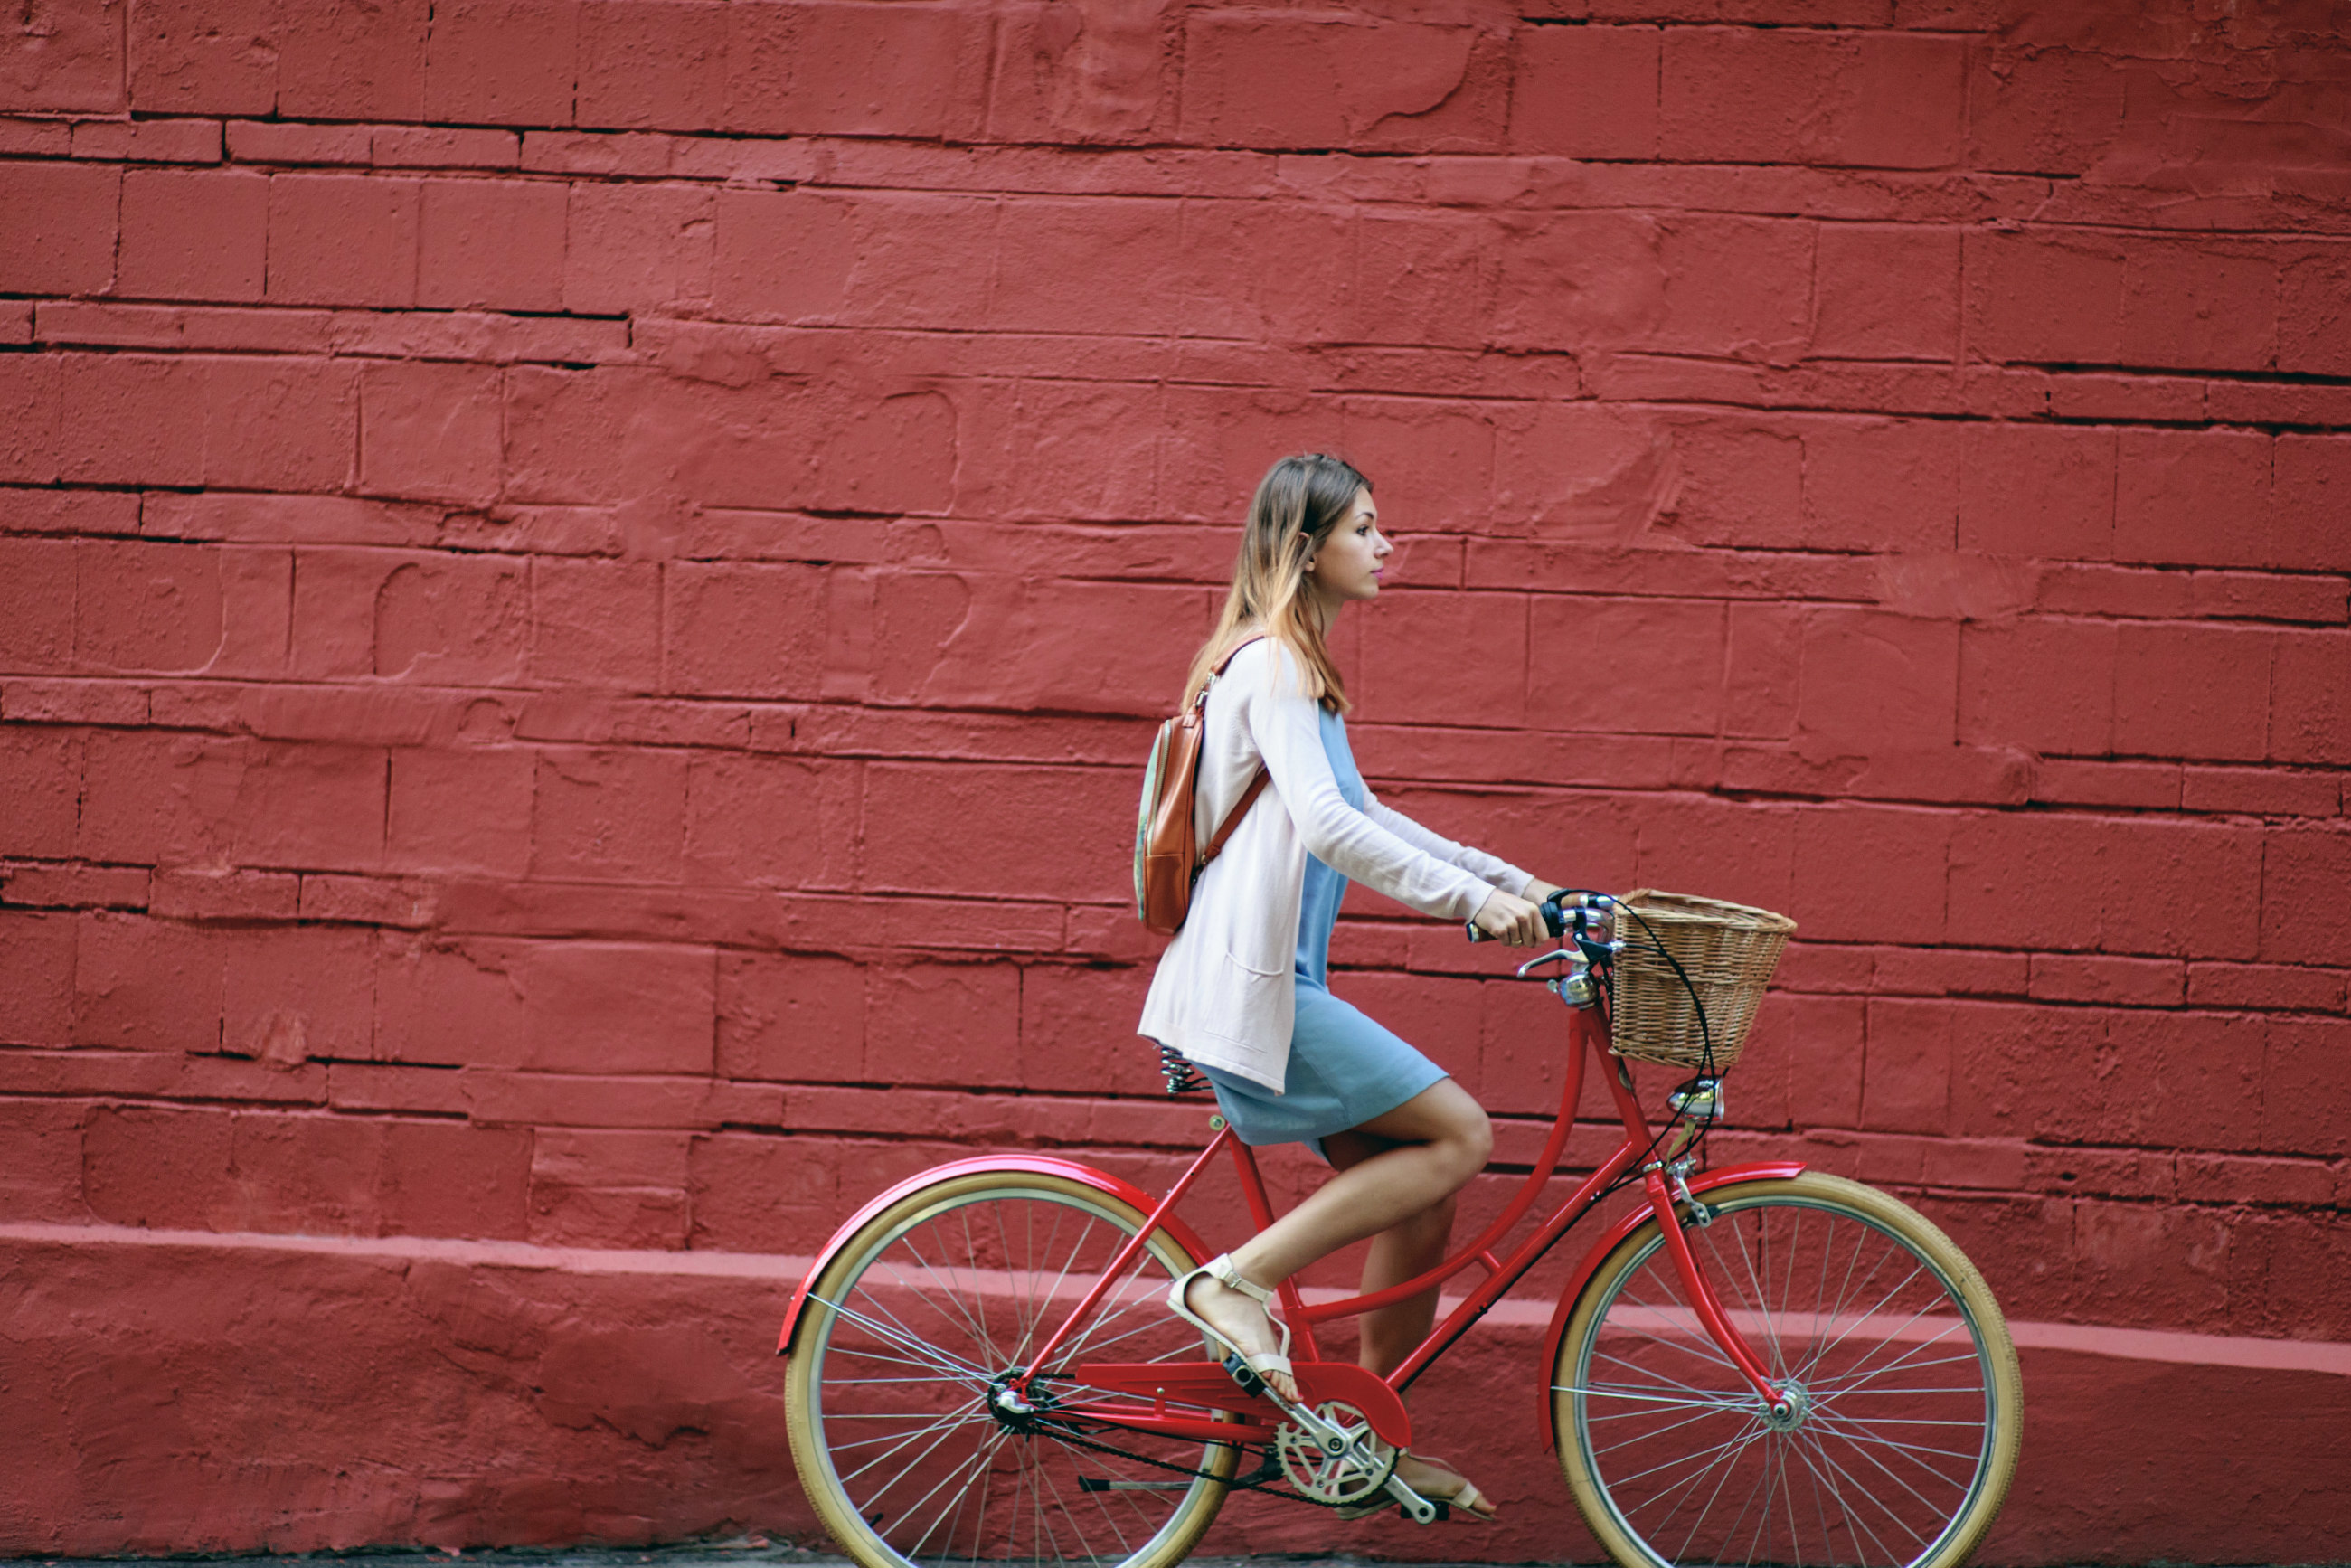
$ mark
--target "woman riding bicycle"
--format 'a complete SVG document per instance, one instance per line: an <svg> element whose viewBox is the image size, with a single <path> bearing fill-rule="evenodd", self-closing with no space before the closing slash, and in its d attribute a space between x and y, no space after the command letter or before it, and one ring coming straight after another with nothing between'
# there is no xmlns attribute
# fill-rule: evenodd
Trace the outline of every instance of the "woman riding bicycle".
<svg viewBox="0 0 2351 1568"><path fill-rule="evenodd" d="M1457 1193L1485 1166L1492 1142L1488 1117L1473 1098L1426 1056L1328 990L1328 943L1347 883L1357 880L1430 916L1466 920L1513 946L1538 944L1547 933L1539 902L1561 890L1489 854L1446 840L1375 800L1356 772L1341 716L1349 706L1327 639L1346 604L1376 598L1390 543L1381 533L1369 480L1340 458L1310 453L1277 461L1256 491L1225 611L1191 665L1184 702L1208 689L1195 810L1206 827L1223 822L1262 768L1271 781L1198 879L1184 925L1159 960L1139 1030L1202 1070L1238 1138L1252 1145L1301 1141L1337 1171L1321 1189L1244 1245L1176 1281L1169 1304L1237 1354L1285 1402L1298 1397L1285 1354L1289 1333L1267 1312L1270 1290L1298 1270L1355 1240L1374 1237L1362 1284L1366 1293L1412 1279L1443 1260ZM1438 1293L1436 1289L1363 1316L1360 1363L1376 1375L1390 1373L1430 1332ZM1409 1488L1473 1518L1491 1518L1492 1507L1465 1478L1406 1455L1397 1473Z"/></svg>

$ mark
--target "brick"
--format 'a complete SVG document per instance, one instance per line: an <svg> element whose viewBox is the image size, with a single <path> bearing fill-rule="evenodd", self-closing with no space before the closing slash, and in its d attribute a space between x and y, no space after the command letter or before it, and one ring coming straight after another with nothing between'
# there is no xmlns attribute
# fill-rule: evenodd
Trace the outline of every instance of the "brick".
<svg viewBox="0 0 2351 1568"><path fill-rule="evenodd" d="M1956 231L1915 226L1828 225L1820 229L1816 244L1812 346L1814 353L1842 358L1947 359L1958 349L1959 238Z"/></svg>
<svg viewBox="0 0 2351 1568"><path fill-rule="evenodd" d="M403 308L416 303L420 183L413 180L340 174L278 174L271 176L269 198L269 261L266 298L286 303Z"/></svg>
<svg viewBox="0 0 2351 1568"><path fill-rule="evenodd" d="M13 157L42 157L61 159L68 156L70 146L70 125L62 121L33 119L0 118L0 151Z"/></svg>
<svg viewBox="0 0 2351 1568"><path fill-rule="evenodd" d="M1145 1040L1123 1038L1129 1020L1139 1017L1149 976L1148 968L1034 965L1021 971L1020 1076L1024 1083L1066 1088L1083 1086L1107 1092L1149 1095L1164 1091L1155 1049Z"/></svg>
<svg viewBox="0 0 2351 1568"><path fill-rule="evenodd" d="M102 1105L91 1108L82 1126L81 1149L85 1192L91 1212L102 1221L149 1228L210 1228L215 1218L214 1203L228 1181L233 1161L231 1113L215 1109L190 1110Z"/></svg>
<svg viewBox="0 0 2351 1568"><path fill-rule="evenodd" d="M1708 886L1728 899L1766 908L1786 908L1791 903L1795 813L1783 807L1667 795L1643 801L1631 811L1636 828L1637 883L1651 887Z"/></svg>
<svg viewBox="0 0 2351 1568"><path fill-rule="evenodd" d="M288 118L400 121L419 119L424 109L425 43L431 12L430 0L392 0L362 12L300 6L287 13L277 61L277 112Z"/></svg>
<svg viewBox="0 0 2351 1568"><path fill-rule="evenodd" d="M1861 1126L1876 1131L1940 1133L1949 1124L1953 1009L1946 1002L1876 998L1866 1003L1866 1043L1864 1072Z"/></svg>
<svg viewBox="0 0 2351 1568"><path fill-rule="evenodd" d="M84 482L193 486L202 480L204 427L204 367L197 361L151 355L69 355L62 366L63 477Z"/></svg>
<svg viewBox="0 0 2351 1568"><path fill-rule="evenodd" d="M960 965L918 964L899 967L877 967L870 972L866 1018L868 1059L891 1062L893 1081L903 1083L983 1086L1015 1084L1019 1065L1019 970L1008 964ZM918 1125L902 1124L900 1131L921 1131Z"/></svg>
<svg viewBox="0 0 2351 1568"><path fill-rule="evenodd" d="M70 146L75 158L161 162L216 163L222 159L223 130L218 120L166 120L85 121L75 124Z"/></svg>
<svg viewBox="0 0 2351 1568"><path fill-rule="evenodd" d="M413 879L396 880L369 876L310 873L301 876L300 915L304 920L350 923L419 930L433 924L436 912L435 894L431 884Z"/></svg>
<svg viewBox="0 0 2351 1568"><path fill-rule="evenodd" d="M395 749L391 756L386 845L387 862L397 868L424 872L454 872L518 877L528 869L537 763L534 754L522 748L480 747L459 750Z"/></svg>
<svg viewBox="0 0 2351 1568"><path fill-rule="evenodd" d="M1832 549L1949 549L1956 544L1961 450L1954 427L1944 422L1839 423L1810 425L1804 434L1803 542L1814 548Z"/></svg>
<svg viewBox="0 0 2351 1568"><path fill-rule="evenodd" d="M1510 141L1512 151L1588 159L1641 159L1656 156L1658 132L1659 28L1642 26L1521 27L1516 40L1517 60L1511 99Z"/></svg>
<svg viewBox="0 0 2351 1568"><path fill-rule="evenodd" d="M823 571L810 567L681 562L667 572L665 669L671 690L700 696L811 697L817 695L823 652Z"/></svg>
<svg viewBox="0 0 2351 1568"><path fill-rule="evenodd" d="M489 1128L402 1118L384 1122L376 1203L384 1233L517 1240L528 1234L528 1207L534 1137L527 1129Z"/></svg>
<svg viewBox="0 0 2351 1568"><path fill-rule="evenodd" d="M2260 835L2249 831L2158 818L2143 821L2039 813L2004 813L1964 819L1954 829L1949 914L1953 937L2066 950L2088 949L2175 956L2252 956L2250 936L2257 909L2271 906L2257 881Z"/></svg>
<svg viewBox="0 0 2351 1568"><path fill-rule="evenodd" d="M10 162L0 164L0 207L12 213L12 221L0 235L0 289L22 293L88 294L104 291L114 277L117 225L120 199L120 174L117 169L52 162Z"/></svg>
<svg viewBox="0 0 2351 1568"><path fill-rule="evenodd" d="M726 77L726 6L713 0L588 0L580 7L577 119L583 125L664 128L681 131L719 129Z"/></svg>
<svg viewBox="0 0 2351 1568"><path fill-rule="evenodd" d="M2107 55L2064 48L2026 49L1979 47L1970 61L1970 117L1968 152L1973 167L2025 173L2080 174L2111 148L2123 125L2126 77L2119 60Z"/></svg>
<svg viewBox="0 0 2351 1568"><path fill-rule="evenodd" d="M1726 624L1722 606L1701 601L1595 600L1577 607L1569 638L1553 635L1546 624L1528 645L1526 722L1549 730L1709 734L1719 726ZM1643 659L1625 664L1605 682L1594 680L1590 654L1593 648L1635 645L1648 651ZM1511 628L1504 622L1498 630L1507 638Z"/></svg>
<svg viewBox="0 0 2351 1568"><path fill-rule="evenodd" d="M1868 611L1820 609L1809 615L1804 626L1798 736L1822 747L1844 747L1861 754L1895 746L1947 747L1955 739L1954 695L1959 685L1959 629L1956 624Z"/></svg>
<svg viewBox="0 0 2351 1568"><path fill-rule="evenodd" d="M0 1042L9 1046L62 1047L71 1042L76 994L77 920L68 915L0 912Z"/></svg>
<svg viewBox="0 0 2351 1568"><path fill-rule="evenodd" d="M2281 434L2274 450L2274 517L2267 545L2273 559L2246 564L2340 570L2351 566L2351 545L2341 521L2351 507L2351 440L2338 435Z"/></svg>
<svg viewBox="0 0 2351 1568"><path fill-rule="evenodd" d="M537 1244L669 1249L684 1247L687 1218L688 1135L682 1132L563 1130L541 1133L533 1140L530 1176L530 1237Z"/></svg>
<svg viewBox="0 0 2351 1568"><path fill-rule="evenodd" d="M77 1044L174 1052L208 1052L219 1050L225 1000L225 940L222 934L136 916L93 915L79 918L73 976L72 1040Z"/></svg>
<svg viewBox="0 0 2351 1568"><path fill-rule="evenodd" d="M621 749L593 750L553 749L540 753L536 786L531 863L533 876L605 878L676 882L682 868L686 762L682 755Z"/></svg>
<svg viewBox="0 0 2351 1568"><path fill-rule="evenodd" d="M2194 1007L2342 1012L2345 1003L2346 978L2339 973L2283 966L2191 962L2187 972L2187 1000Z"/></svg>
<svg viewBox="0 0 2351 1568"><path fill-rule="evenodd" d="M373 129L370 138L370 162L381 167L453 169L513 169L519 166L519 140L516 132L484 129L430 126L389 126Z"/></svg>
<svg viewBox="0 0 2351 1568"><path fill-rule="evenodd" d="M298 912L299 879L292 873L189 868L169 868L157 870L151 882L150 913L160 917L181 919L293 919Z"/></svg>
<svg viewBox="0 0 2351 1568"><path fill-rule="evenodd" d="M365 1061L373 1056L375 949L371 934L358 928L299 926L246 933L223 945L225 957L225 1003L220 1050L283 1071L311 1059Z"/></svg>
<svg viewBox="0 0 2351 1568"><path fill-rule="evenodd" d="M2345 913L2339 893L2351 876L2351 833L2303 828L2267 834L2263 849L2259 956L2272 962L2351 966L2351 915Z"/></svg>
<svg viewBox="0 0 2351 1568"><path fill-rule="evenodd" d="M569 123L572 106L579 7L569 0L444 0L434 7L425 65L425 108L432 119L480 123L556 125Z"/></svg>
<svg viewBox="0 0 2351 1568"><path fill-rule="evenodd" d="M209 485L238 488L335 493L350 483L360 449L360 373L355 366L329 361L255 356L214 360L206 368L204 475Z"/></svg>
<svg viewBox="0 0 2351 1568"><path fill-rule="evenodd" d="M695 883L775 887L846 887L851 882L850 855L844 851L857 832L857 770L794 758L695 757L688 773L684 874Z"/></svg>
<svg viewBox="0 0 2351 1568"><path fill-rule="evenodd" d="M2351 761L2351 635L2336 632L2289 632L2277 636L2270 695L2269 756L2282 761L2331 764Z"/></svg>
<svg viewBox="0 0 2351 1568"><path fill-rule="evenodd" d="M867 767L862 881L866 889L1109 902L1121 896L1120 880L1129 873L1107 846L1132 844L1133 780L1105 770L923 763L871 765ZM972 844L945 863L913 824L928 820L959 820L984 810L1005 826L1003 834Z"/></svg>
<svg viewBox="0 0 2351 1568"><path fill-rule="evenodd" d="M2332 818L2340 808L2340 786L2337 775L2256 768L2190 767L2184 770L2181 804L2188 810Z"/></svg>
<svg viewBox="0 0 2351 1568"><path fill-rule="evenodd" d="M70 855L79 806L83 748L80 737L71 734L12 727L0 730L0 798L10 801L10 810L0 821L0 854L63 859Z"/></svg>
<svg viewBox="0 0 2351 1568"><path fill-rule="evenodd" d="M2188 240L2144 240L2132 248L2126 266L2122 314L2123 361L2133 365L2265 371L2274 361L2278 346L2278 268L2269 255Z"/></svg>
<svg viewBox="0 0 2351 1568"><path fill-rule="evenodd" d="M371 161L371 129L364 125L308 125L266 121L230 121L225 131L230 157L239 163L366 165Z"/></svg>
<svg viewBox="0 0 2351 1568"><path fill-rule="evenodd" d="M1970 233L1962 263L1967 283L1965 329L1970 350L1996 361L2030 363L2116 364L2121 361L2125 254L2109 241L2039 231Z"/></svg>
<svg viewBox="0 0 2351 1568"><path fill-rule="evenodd" d="M2265 567L2273 533L2270 513L2272 441L2265 434L2231 431L2124 431L2119 439L2114 555L2116 560Z"/></svg>
<svg viewBox="0 0 2351 1568"><path fill-rule="evenodd" d="M2166 810L2180 809L2182 799L2181 770L2177 764L2090 761L2045 758L2035 768L2031 797L2033 800L2062 804Z"/></svg>
<svg viewBox="0 0 2351 1568"><path fill-rule="evenodd" d="M2028 988L2030 958L2028 955L1948 948L1888 948L1876 951L1871 972L1871 987L1883 993L1991 997L2022 997Z"/></svg>
<svg viewBox="0 0 2351 1568"><path fill-rule="evenodd" d="M429 307L546 311L562 307L567 193L561 185L475 180L428 182L423 194L417 274L417 304Z"/></svg>
<svg viewBox="0 0 2351 1568"><path fill-rule="evenodd" d="M2279 347L2277 368L2283 371L2340 375L2351 371L2351 345L2346 345L2346 328L2351 328L2351 248L2332 246L2294 259L2281 269L2278 312Z"/></svg>
<svg viewBox="0 0 2351 1568"><path fill-rule="evenodd" d="M58 476L62 439L64 358L54 355L13 354L0 357L0 478L21 482L51 483Z"/></svg>
<svg viewBox="0 0 2351 1568"><path fill-rule="evenodd" d="M2184 965L2177 960L2143 959L2089 955L2041 955L2032 956L2028 993L2036 999L2102 1003L2135 1007L2176 1007L2184 995Z"/></svg>
<svg viewBox="0 0 2351 1568"><path fill-rule="evenodd" d="M21 7L13 33L0 48L0 84L5 84L9 108L20 111L118 111L124 108L123 26L119 14L109 14L111 8L45 4Z"/></svg>
<svg viewBox="0 0 2351 1568"><path fill-rule="evenodd" d="M868 1078L864 1058L867 983L864 966L846 959L799 955L721 953L716 963L717 1069L728 1078L795 1082L855 1082ZM894 1065L882 1076L895 1078Z"/></svg>
<svg viewBox="0 0 2351 1568"><path fill-rule="evenodd" d="M1772 220L1685 214L1658 222L1657 263L1664 275L1664 313L1652 340L1661 349L1780 362L1800 356L1809 335L1814 258L1813 225Z"/></svg>
<svg viewBox="0 0 2351 1568"><path fill-rule="evenodd" d="M517 365L507 376L504 448L511 500L555 504L610 502L630 492L623 466L628 455L629 395L640 388L628 378L589 371L559 371Z"/></svg>
<svg viewBox="0 0 2351 1568"><path fill-rule="evenodd" d="M2276 638L2266 631L2204 626L2126 625L2117 629L2115 687L2115 745L2118 752L2221 759L2259 759L2267 754L2271 673Z"/></svg>
<svg viewBox="0 0 2351 1568"><path fill-rule="evenodd" d="M501 487L503 375L495 366L391 362L368 365L360 382L361 434L359 476L361 486L371 494L479 506L496 498Z"/></svg>
<svg viewBox="0 0 2351 1568"><path fill-rule="evenodd" d="M1802 930L1812 939L1935 942L1943 937L1946 874L1951 827L1949 813L1893 808L1837 806L1799 810L1795 815L1793 884L1788 907L1799 910Z"/></svg>
<svg viewBox="0 0 2351 1568"><path fill-rule="evenodd" d="M63 671L74 666L75 545L68 540L0 537L0 664L12 672Z"/></svg>
<svg viewBox="0 0 2351 1568"><path fill-rule="evenodd" d="M711 301L713 292L714 195L710 191L688 185L580 183L571 184L563 262L563 305L569 310L664 313ZM737 259L733 276L745 288L764 289L766 275L747 253ZM632 0L621 8L632 12L648 7ZM768 266L781 266L779 257L770 255ZM727 193L730 204L746 195Z"/></svg>
<svg viewBox="0 0 2351 1568"><path fill-rule="evenodd" d="M2112 747L2117 631L2112 622L2031 618L2002 625L1970 625L1961 632L1958 736L1965 743L2022 745L2044 753L2103 754Z"/></svg>
<svg viewBox="0 0 2351 1568"><path fill-rule="evenodd" d="M1173 201L1049 201L1031 199L1006 204L998 220L994 242L1009 264L1002 268L988 298L988 321L1006 329L1050 330L1078 314L1096 331L1151 334L1175 330L1183 307L1180 204ZM1447 311L1423 312L1411 325L1415 341L1458 341ZM1440 264L1436 273L1447 289L1458 291L1459 267ZM1388 315L1367 337L1376 338L1405 318ZM1361 228L1358 244L1368 248L1375 242Z"/></svg>
<svg viewBox="0 0 2351 1568"><path fill-rule="evenodd" d="M164 671L201 669L211 663L223 643L224 598L218 552L203 546L110 540L81 542L77 548L75 635L77 663L89 670Z"/></svg>
<svg viewBox="0 0 2351 1568"><path fill-rule="evenodd" d="M267 218L267 182L259 175L235 171L132 170L123 174L121 230L117 292L130 297L257 302L263 292Z"/></svg>
<svg viewBox="0 0 2351 1568"><path fill-rule="evenodd" d="M1455 673L1439 678L1424 655L1429 647L1481 648L1508 665L1525 664L1527 601L1519 595L1384 593L1380 616L1365 627L1363 653L1350 694L1365 710L1389 721L1477 724L1518 728L1525 723L1526 697L1521 681L1481 682L1467 690ZM1550 701L1546 708L1553 724L1559 723L1559 702L1576 708L1578 695L1571 690L1564 660L1536 660L1535 667ZM1580 710L1589 722L1599 719L1595 709L1586 706ZM1583 727L1570 718L1567 727Z"/></svg>
<svg viewBox="0 0 2351 1568"><path fill-rule="evenodd" d="M660 569L652 563L598 560L566 561L542 559L534 562L532 574L533 673L541 683L612 686L643 691L655 690L660 683L661 652L658 629L663 593Z"/></svg>
<svg viewBox="0 0 2351 1568"><path fill-rule="evenodd" d="M129 89L131 108L141 112L267 115L274 110L277 94L276 8L261 0L227 4L200 4L195 0L160 0L136 7L129 18Z"/></svg>
<svg viewBox="0 0 2351 1568"><path fill-rule="evenodd" d="M302 551L298 559L293 592L295 628L289 661L298 674L314 677L399 676L424 683L496 684L517 680L526 663L528 634L525 565L489 555L329 549Z"/></svg>
<svg viewBox="0 0 2351 1568"><path fill-rule="evenodd" d="M2351 1049L2351 1023L2342 1019L2278 1019L2267 1022L2268 1118L2258 1146L2274 1151L2339 1157L2351 1153L2351 1124L2345 1121L2346 1107L2343 1064Z"/></svg>
<svg viewBox="0 0 2351 1568"><path fill-rule="evenodd" d="M2116 439L2113 431L1997 423L1966 425L1960 434L1958 537L1959 549L2067 560L2101 560L2112 553L2116 473Z"/></svg>
<svg viewBox="0 0 2351 1568"><path fill-rule="evenodd" d="M987 56L983 18L965 13L819 3L789 8L730 8L725 123L731 130L760 133L933 137L967 135L977 129Z"/></svg>

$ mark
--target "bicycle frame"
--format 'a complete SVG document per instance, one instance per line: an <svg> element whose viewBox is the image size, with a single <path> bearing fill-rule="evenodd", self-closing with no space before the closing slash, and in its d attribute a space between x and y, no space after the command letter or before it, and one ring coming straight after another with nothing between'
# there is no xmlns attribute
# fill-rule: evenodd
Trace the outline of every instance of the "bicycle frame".
<svg viewBox="0 0 2351 1568"><path fill-rule="evenodd" d="M1546 1144L1520 1189L1485 1231L1429 1271L1381 1291L1319 1303L1307 1301L1292 1280L1280 1286L1283 1319L1290 1326L1302 1401L1342 1396L1361 1408L1382 1437L1403 1447L1410 1437L1400 1394L1480 1318L1656 1144L1621 1059L1610 1059L1594 1009L1572 1013L1570 1061L1557 1116ZM1050 1402L1053 1416L1186 1438L1250 1442L1270 1441L1281 1414L1269 1400L1246 1394L1217 1362L1089 1364L1070 1371L1077 1381L1148 1400L1149 1404ZM1314 1325L1374 1310L1416 1296L1474 1265L1487 1274L1404 1362L1383 1380L1353 1365L1322 1361ZM1660 1225L1678 1278L1696 1317L1770 1408L1784 1408L1785 1397L1726 1313L1687 1243L1676 1202L1698 1200L1664 1158L1648 1158L1640 1170L1648 1211ZM1254 1155L1220 1119L1214 1137L1045 1343L1029 1359L1029 1367L1047 1366L1125 1275L1155 1230L1176 1225L1174 1208L1222 1153L1230 1152L1253 1222L1261 1229L1275 1219ZM1581 1095L1586 1056L1603 1062L1605 1082L1625 1130L1625 1139L1562 1206L1506 1259L1492 1249L1530 1212L1563 1154ZM1226 1413L1227 1420L1171 1412L1170 1403ZM1568 1293L1571 1301L1600 1260L1597 1247ZM1638 1211L1601 1243L1604 1249L1646 1217ZM1028 1375L1011 1380L1027 1396ZM1802 1167L1773 1167L1770 1175L1792 1174Z"/></svg>

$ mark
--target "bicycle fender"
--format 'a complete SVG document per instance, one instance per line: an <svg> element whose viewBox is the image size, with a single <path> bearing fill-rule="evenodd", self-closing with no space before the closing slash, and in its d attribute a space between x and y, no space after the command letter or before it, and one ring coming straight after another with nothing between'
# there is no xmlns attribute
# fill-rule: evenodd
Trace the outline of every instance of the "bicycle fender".
<svg viewBox="0 0 2351 1568"><path fill-rule="evenodd" d="M810 1288L837 1254L868 1221L909 1194L963 1175L987 1170L1052 1176L1074 1181L1126 1203L1147 1217L1158 1201L1134 1185L1110 1174L1071 1161L1045 1155L991 1155L948 1163L916 1174L873 1197L839 1228L819 1253L792 1296L778 1338L777 1354L787 1356ZM1159 1226L1196 1260L1212 1257L1188 1226L1170 1214Z"/></svg>
<svg viewBox="0 0 2351 1568"><path fill-rule="evenodd" d="M1581 1262L1560 1298L1545 1333L1538 1365L1541 1370L1540 1420L1547 1448L1556 1452L1557 1440L1552 1387L1549 1382L1572 1311L1584 1288L1613 1249L1643 1224L1654 1218L1654 1212L1645 1205L1627 1213L1601 1236ZM1800 1175L1807 1168L1802 1162L1771 1161L1725 1166L1691 1176L1687 1185L1694 1196L1730 1184L1762 1179L1785 1179Z"/></svg>

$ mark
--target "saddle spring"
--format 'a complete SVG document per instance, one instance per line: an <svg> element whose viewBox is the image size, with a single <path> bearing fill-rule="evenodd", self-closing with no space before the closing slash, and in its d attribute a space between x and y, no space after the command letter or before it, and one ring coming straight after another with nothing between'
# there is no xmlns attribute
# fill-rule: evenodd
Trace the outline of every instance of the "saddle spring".
<svg viewBox="0 0 2351 1568"><path fill-rule="evenodd" d="M1192 1064L1172 1047L1162 1044L1159 1048L1160 1068L1165 1085L1165 1092L1171 1096L1206 1092L1213 1086Z"/></svg>

